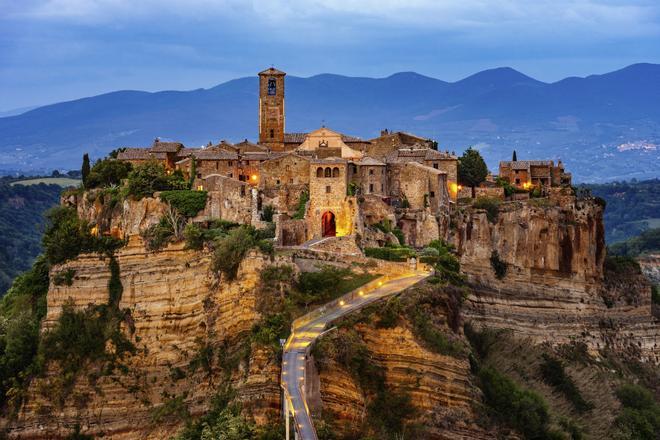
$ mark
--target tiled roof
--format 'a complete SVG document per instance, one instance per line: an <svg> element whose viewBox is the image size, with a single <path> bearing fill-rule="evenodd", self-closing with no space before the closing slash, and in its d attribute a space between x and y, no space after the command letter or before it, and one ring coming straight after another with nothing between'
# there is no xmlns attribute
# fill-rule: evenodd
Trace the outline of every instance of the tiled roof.
<svg viewBox="0 0 660 440"><path fill-rule="evenodd" d="M412 161L406 163L405 166L411 166L417 168L426 172L438 175L443 175L447 174L447 173L438 169L421 164L417 162Z"/></svg>
<svg viewBox="0 0 660 440"><path fill-rule="evenodd" d="M532 166L553 166L553 161L549 160L534 160L530 161L504 161L500 162L500 167L509 167L515 170L521 170L528 169Z"/></svg>
<svg viewBox="0 0 660 440"><path fill-rule="evenodd" d="M263 71L259 72L259 75L286 75L286 73L277 69L273 68L275 67L271 67L267 69L266 69Z"/></svg>
<svg viewBox="0 0 660 440"><path fill-rule="evenodd" d="M355 163L361 166L385 166L385 163L382 162L375 159L371 157L365 156L360 160Z"/></svg>
<svg viewBox="0 0 660 440"><path fill-rule="evenodd" d="M304 142L305 139L307 135L307 133L285 133L284 136L284 143L296 143L300 144L300 143Z"/></svg>
<svg viewBox="0 0 660 440"><path fill-rule="evenodd" d="M284 143L297 143L299 144L304 142L308 134L309 133L284 133ZM343 142L348 144L353 143L369 143L369 141L364 140L357 137L343 134L340 134Z"/></svg>
<svg viewBox="0 0 660 440"><path fill-rule="evenodd" d="M151 146L151 151L156 152L175 153L183 148L183 144L178 142L167 142L155 141L152 147Z"/></svg>
<svg viewBox="0 0 660 440"><path fill-rule="evenodd" d="M151 153L149 149L145 148L126 148L125 150L118 153L117 159L122 160L148 160L155 157L155 155Z"/></svg>
<svg viewBox="0 0 660 440"><path fill-rule="evenodd" d="M201 160L238 160L238 155L216 146L206 148L197 150L194 153L195 158Z"/></svg>
<svg viewBox="0 0 660 440"><path fill-rule="evenodd" d="M385 159L386 163L402 163L414 161L431 160L439 160L456 159L456 156L453 155L446 152L442 152L428 148L416 148L402 148L394 151L387 155Z"/></svg>
<svg viewBox="0 0 660 440"><path fill-rule="evenodd" d="M438 160L457 159L457 157L447 152L443 152L432 149L427 149L426 155L425 156L425 160Z"/></svg>

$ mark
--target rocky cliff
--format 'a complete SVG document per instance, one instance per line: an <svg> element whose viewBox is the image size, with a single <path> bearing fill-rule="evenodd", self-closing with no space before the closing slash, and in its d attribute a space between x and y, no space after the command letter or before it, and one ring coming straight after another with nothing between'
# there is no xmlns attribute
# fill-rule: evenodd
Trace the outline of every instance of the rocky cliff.
<svg viewBox="0 0 660 440"><path fill-rule="evenodd" d="M61 394L62 381L57 366L50 364L44 377L33 380L18 418L9 423L9 433L12 438L52 439L69 435L77 423L85 433L115 439L162 439L174 435L182 426L187 417L196 417L208 410L212 396L227 383L233 386L246 411L261 423L277 415L279 402L279 367L269 350L245 348L246 334L259 317L255 309L260 271L272 261L255 251L242 262L236 280L231 282L218 281L209 271L209 253L185 250L182 243L155 253L146 252L139 238L132 236L129 245L116 253L124 290L118 308L128 312L129 318L122 324L123 332L135 346L136 352L124 359L121 366L111 371L100 371L101 365L93 363L85 365L72 390L58 402L53 396ZM52 274L70 269L74 274L71 286L52 284L48 294L48 312L44 325L45 329L53 325L65 304L72 304L77 308L107 303L109 275L108 259L93 255L83 255L55 269ZM235 362L236 366L228 367L227 362ZM200 356L208 357L201 364Z"/></svg>
<svg viewBox="0 0 660 440"><path fill-rule="evenodd" d="M602 220L603 208L593 199L578 200L574 197L563 195L556 198L504 203L491 211L469 207L459 209L453 220L452 241L460 255L461 267L474 289L464 308L465 318L487 327L512 329L521 336L529 337L538 342L560 344L579 339L595 350L608 346L615 346L619 349L633 351L643 358L655 362L660 360L660 329L651 312L651 290L648 281L639 273L628 272L621 274L605 266L604 230Z"/></svg>

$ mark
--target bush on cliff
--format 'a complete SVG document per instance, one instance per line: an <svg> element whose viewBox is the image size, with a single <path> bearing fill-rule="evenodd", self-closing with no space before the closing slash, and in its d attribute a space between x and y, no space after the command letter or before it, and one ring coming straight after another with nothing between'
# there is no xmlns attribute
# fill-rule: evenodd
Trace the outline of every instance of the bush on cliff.
<svg viewBox="0 0 660 440"><path fill-rule="evenodd" d="M578 412L583 412L593 409L593 404L585 400L571 378L565 371L563 363L559 360L544 353L542 362L540 367L542 376L545 382L553 387L564 395L573 405Z"/></svg>
<svg viewBox="0 0 660 440"><path fill-rule="evenodd" d="M185 180L181 171L177 170L169 175L162 164L154 160L137 166L129 173L127 181L127 193L138 200L144 197L151 197L155 191L180 190L187 190L189 183Z"/></svg>
<svg viewBox="0 0 660 440"><path fill-rule="evenodd" d="M84 182L85 188L90 189L100 187L110 187L119 185L123 179L127 178L133 166L130 163L110 158L106 158L95 163Z"/></svg>
<svg viewBox="0 0 660 440"><path fill-rule="evenodd" d="M485 209L488 221L492 223L496 223L498 217L500 202L498 199L486 197L480 197L475 199L473 203L473 207L477 209Z"/></svg>
<svg viewBox="0 0 660 440"><path fill-rule="evenodd" d="M416 255L414 249L404 246L387 246L385 247L377 247L365 248L363 253L368 257L391 261L403 262L408 260L407 259Z"/></svg>
<svg viewBox="0 0 660 440"><path fill-rule="evenodd" d="M491 254L490 260L491 266L494 272L497 279L503 279L506 275L508 268L507 263L501 259L497 250L493 250Z"/></svg>
<svg viewBox="0 0 660 440"><path fill-rule="evenodd" d="M629 384L623 386L617 390L617 396L623 407L621 414L616 418L614 424L620 436L616 438L643 440L656 440L660 431L660 406L651 392L638 385Z"/></svg>
<svg viewBox="0 0 660 440"><path fill-rule="evenodd" d="M182 215L189 218L195 216L205 208L207 199L207 191L179 190L175 191L164 191L160 193L160 199L168 203Z"/></svg>
<svg viewBox="0 0 660 440"><path fill-rule="evenodd" d="M214 243L214 252L212 260L212 270L224 274L229 280L233 280L236 276L240 264L249 250L254 247L258 247L262 252L269 253L273 252L272 242L267 239L263 238L264 231L257 230L250 226L242 225L230 231L226 236L216 239Z"/></svg>

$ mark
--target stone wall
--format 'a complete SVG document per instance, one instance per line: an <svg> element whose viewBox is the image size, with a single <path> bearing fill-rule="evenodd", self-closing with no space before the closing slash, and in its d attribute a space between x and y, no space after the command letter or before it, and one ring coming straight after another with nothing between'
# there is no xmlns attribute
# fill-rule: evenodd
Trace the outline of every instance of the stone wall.
<svg viewBox="0 0 660 440"><path fill-rule="evenodd" d="M259 169L260 180L259 183L259 189L265 191L277 191L284 186L289 185L309 185L309 159L293 154L286 154L286 155L261 162ZM289 190L294 190L294 187Z"/></svg>
<svg viewBox="0 0 660 440"><path fill-rule="evenodd" d="M256 209L253 199L251 186L245 182L242 182L235 179L218 175L212 175L205 178L203 187L208 193L207 204L204 211L198 217L207 219L218 218L243 224L251 224L254 210Z"/></svg>

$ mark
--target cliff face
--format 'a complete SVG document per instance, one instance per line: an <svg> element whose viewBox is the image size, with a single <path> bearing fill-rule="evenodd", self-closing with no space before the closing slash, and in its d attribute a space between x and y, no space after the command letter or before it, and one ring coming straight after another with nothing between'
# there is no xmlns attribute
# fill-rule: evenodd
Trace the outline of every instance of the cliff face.
<svg viewBox="0 0 660 440"><path fill-rule="evenodd" d="M455 215L452 239L460 256L461 268L474 288L464 308L465 318L487 327L512 329L521 336L530 337L537 342L560 344L579 339L595 350L609 346L632 352L643 359L660 362L660 330L652 315L650 286L641 274L618 275L604 270L605 250L601 207L592 200L576 200L573 196L538 203L534 201L505 203L499 207L496 218L489 220L485 210L466 208ZM506 268L502 278L496 277L495 266L497 262Z"/></svg>
<svg viewBox="0 0 660 440"><path fill-rule="evenodd" d="M183 244L173 245L156 254L146 252L139 239L132 236L128 246L117 252L116 257L120 267L123 292L119 308L130 311L130 319L122 329L138 350L124 361L125 366L106 375L94 364L86 365L71 394L65 397L61 407L52 396L61 380L57 367L51 365L45 376L31 383L26 402L16 420L9 424L10 436L16 438L55 438L68 435L76 423L80 424L83 432L115 439L160 439L174 435L183 423L183 412L197 417L208 410L211 398L219 387L230 384L236 389L240 400L257 421L265 421L279 410L279 367L268 350L249 350L247 356L242 354L244 336L259 317L255 310L260 270L271 261L255 251L242 262L235 282L218 282L209 271L209 253L183 250ZM52 271L73 270L75 275L71 286L55 286L52 281L48 295L48 313L44 324L46 328L53 325L64 304L68 302L79 308L108 302L109 262L95 255L83 255ZM195 358L199 359L200 353L206 353L210 359L206 368L193 368ZM237 369L222 368L231 358L236 359ZM212 356L201 350L212 346ZM165 408L177 406L171 415ZM166 417L155 417L159 412Z"/></svg>

